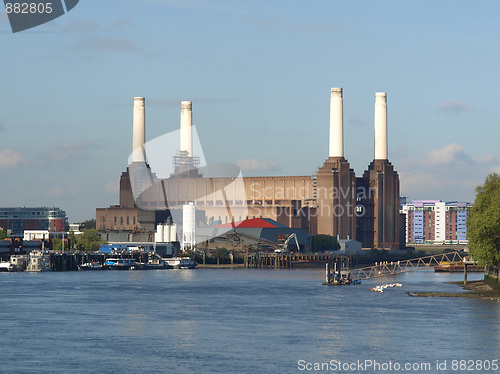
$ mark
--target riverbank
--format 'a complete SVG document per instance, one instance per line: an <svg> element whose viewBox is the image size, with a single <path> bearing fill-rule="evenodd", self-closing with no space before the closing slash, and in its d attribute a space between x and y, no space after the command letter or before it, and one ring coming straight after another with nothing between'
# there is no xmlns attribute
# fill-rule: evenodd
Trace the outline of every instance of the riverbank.
<svg viewBox="0 0 500 374"><path fill-rule="evenodd" d="M471 298L487 300L495 300L500 303L500 291L495 290L483 280L476 281L471 281L464 285L463 281L451 282L445 282L449 284L455 284L470 292L456 292L451 293L443 292L407 292L408 296L423 297L456 297Z"/></svg>

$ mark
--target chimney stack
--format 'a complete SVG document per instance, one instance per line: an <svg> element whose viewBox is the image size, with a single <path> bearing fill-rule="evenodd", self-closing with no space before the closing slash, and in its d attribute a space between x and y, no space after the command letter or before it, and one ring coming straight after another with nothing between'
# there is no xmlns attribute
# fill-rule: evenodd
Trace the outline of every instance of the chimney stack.
<svg viewBox="0 0 500 374"><path fill-rule="evenodd" d="M331 88L330 118L330 128L329 151L329 157L344 157L343 142L343 88Z"/></svg>
<svg viewBox="0 0 500 374"><path fill-rule="evenodd" d="M134 97L133 122L133 151L132 162L145 162L145 151L144 147L145 141L145 97Z"/></svg>
<svg viewBox="0 0 500 374"><path fill-rule="evenodd" d="M187 157L193 157L193 153L192 124L192 101L181 101L181 116L180 139L180 152L187 152Z"/></svg>
<svg viewBox="0 0 500 374"><path fill-rule="evenodd" d="M374 157L375 160L388 160L388 149L387 126L387 94L384 92L376 92L375 95L375 116L374 120L375 134Z"/></svg>

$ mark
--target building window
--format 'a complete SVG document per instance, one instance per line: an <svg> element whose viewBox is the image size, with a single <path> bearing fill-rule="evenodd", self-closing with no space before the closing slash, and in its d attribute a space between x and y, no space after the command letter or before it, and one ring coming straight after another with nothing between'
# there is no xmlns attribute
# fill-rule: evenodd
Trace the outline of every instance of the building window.
<svg viewBox="0 0 500 374"><path fill-rule="evenodd" d="M115 215L114 219L114 223L116 226L117 222L117 218Z"/></svg>
<svg viewBox="0 0 500 374"><path fill-rule="evenodd" d="M127 215L127 225L129 225L129 217Z"/></svg>
<svg viewBox="0 0 500 374"><path fill-rule="evenodd" d="M120 224L123 225L123 215L120 220Z"/></svg>
<svg viewBox="0 0 500 374"><path fill-rule="evenodd" d="M134 215L133 219L133 223L135 226L136 222L136 218Z"/></svg>

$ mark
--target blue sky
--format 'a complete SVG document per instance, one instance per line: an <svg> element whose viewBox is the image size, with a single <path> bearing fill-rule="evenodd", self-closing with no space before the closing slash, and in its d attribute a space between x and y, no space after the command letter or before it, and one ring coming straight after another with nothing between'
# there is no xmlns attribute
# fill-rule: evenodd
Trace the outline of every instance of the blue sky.
<svg viewBox="0 0 500 374"><path fill-rule="evenodd" d="M469 2L463 1L328 1L116 0L83 0L71 12L43 26L12 35L3 6L0 15L1 76L0 97L0 206L57 206L67 211L71 222L95 217L95 208L118 203L118 178L125 169L131 149L133 96L146 96L147 125L146 138L150 140L179 128L180 100L193 100L193 117L207 162L231 162L244 166L244 175L310 175L327 159L330 87L344 87L345 156L359 176L373 158L374 92L383 91L388 93L389 157L401 177L401 193L413 199L474 200L474 189L491 172L500 171L498 94L500 85L499 62L500 25L497 19L500 7L496 1Z"/></svg>

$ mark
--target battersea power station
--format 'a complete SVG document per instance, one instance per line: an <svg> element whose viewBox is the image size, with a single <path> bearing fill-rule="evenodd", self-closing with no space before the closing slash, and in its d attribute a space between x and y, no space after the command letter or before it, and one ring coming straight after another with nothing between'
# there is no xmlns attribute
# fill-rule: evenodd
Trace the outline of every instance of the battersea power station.
<svg viewBox="0 0 500 374"><path fill-rule="evenodd" d="M145 143L145 98L134 97L133 120L133 146L127 169L121 174L119 204L96 210L97 229L105 235L124 238L123 241L157 241L161 227L160 242L168 230L169 241L188 242L193 246L256 220L291 230L301 230L309 235L323 234L342 239L351 239L361 242L363 248L398 249L404 245L404 216L399 213L400 178L388 158L387 95L378 91L375 95L374 130L374 157L362 175L357 177L344 154L343 123L343 88L332 88L330 104L329 153L322 166L312 175L286 176L245 177L235 165L223 164L207 165L200 154L192 118L192 101L181 101L180 135L161 144L161 138ZM158 158L158 150L174 150L172 154L165 152Z"/></svg>

